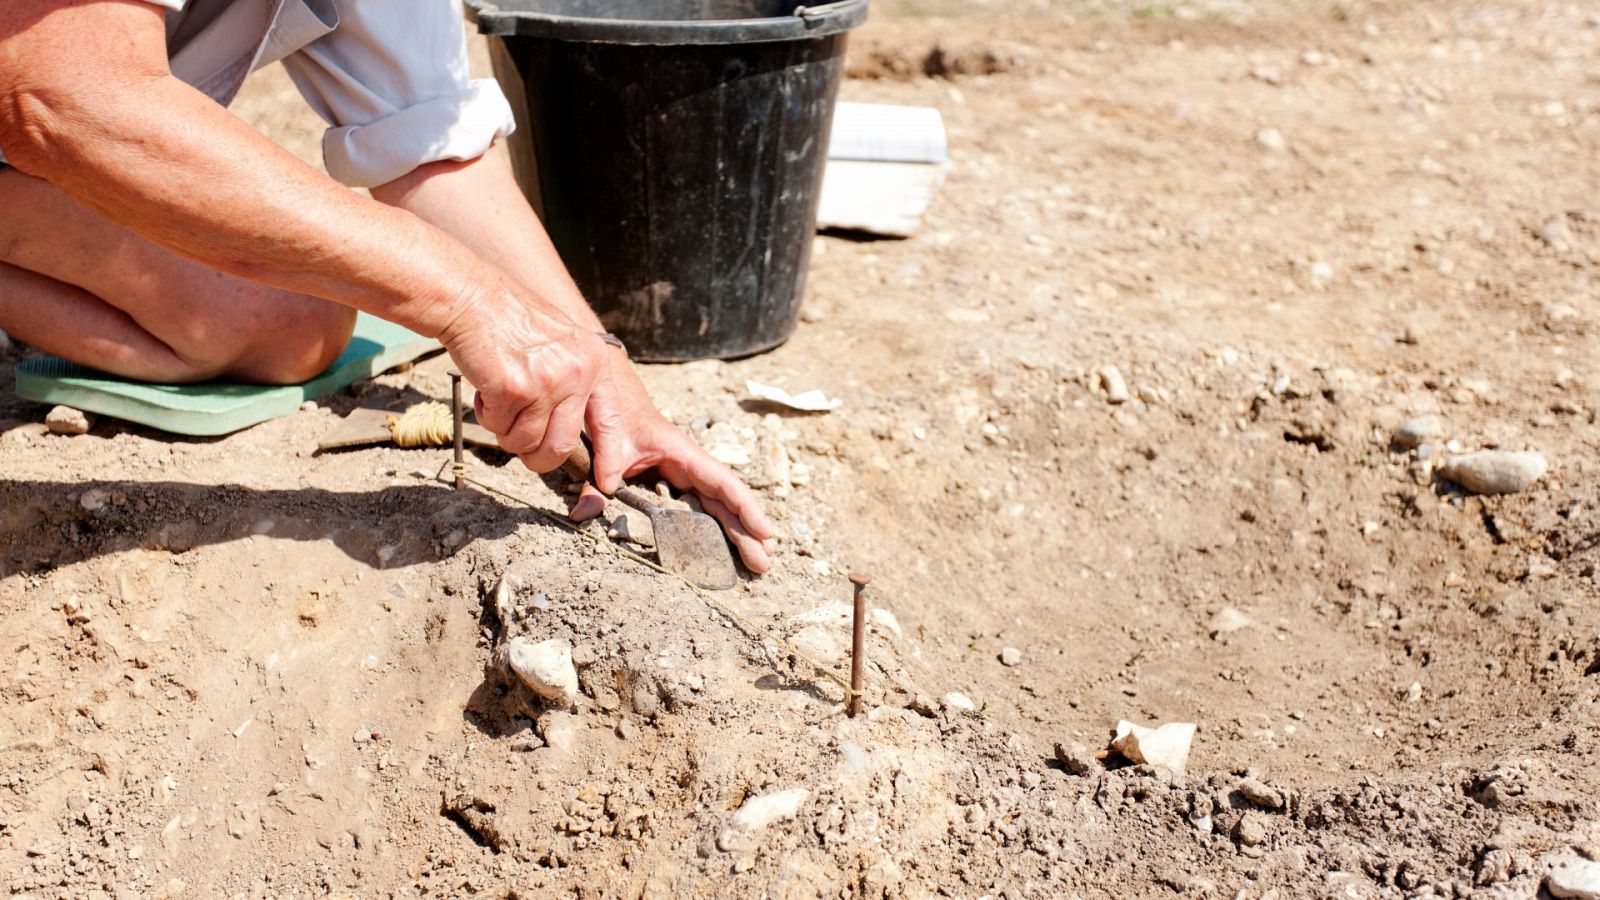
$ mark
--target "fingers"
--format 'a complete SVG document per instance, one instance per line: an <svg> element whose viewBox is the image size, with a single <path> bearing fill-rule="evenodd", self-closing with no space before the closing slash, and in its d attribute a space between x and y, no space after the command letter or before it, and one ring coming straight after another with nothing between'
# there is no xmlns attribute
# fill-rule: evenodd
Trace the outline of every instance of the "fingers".
<svg viewBox="0 0 1600 900"><path fill-rule="evenodd" d="M619 489L631 465L637 463L637 454L631 452L631 442L624 418L618 409L611 385L608 378L591 394L586 411L586 419L593 448L593 480L603 493L610 494Z"/></svg>
<svg viewBox="0 0 1600 900"><path fill-rule="evenodd" d="M593 484L584 483L578 496L569 509L569 518L578 522L586 521L600 515L606 507L607 499Z"/></svg>
<svg viewBox="0 0 1600 900"><path fill-rule="evenodd" d="M774 529L753 493L730 469L713 459L685 436L681 444L663 458L658 467L670 482L681 489L692 490L704 499L717 500L735 514L748 532L760 542L773 537Z"/></svg>
<svg viewBox="0 0 1600 900"><path fill-rule="evenodd" d="M586 399L577 395L570 395L552 410L542 424L542 431L533 450L517 454L530 470L541 473L552 471L560 466L580 443ZM537 418L529 419L525 432L518 430L524 426L520 419L517 427L513 428L512 433L501 438L501 443L509 449L508 441L530 440L537 429ZM538 411L532 413L537 417Z"/></svg>
<svg viewBox="0 0 1600 900"><path fill-rule="evenodd" d="M756 538L745 526L740 516L722 502L709 497L701 497L701 506L720 523L746 566L754 574L761 575L772 569L768 543Z"/></svg>

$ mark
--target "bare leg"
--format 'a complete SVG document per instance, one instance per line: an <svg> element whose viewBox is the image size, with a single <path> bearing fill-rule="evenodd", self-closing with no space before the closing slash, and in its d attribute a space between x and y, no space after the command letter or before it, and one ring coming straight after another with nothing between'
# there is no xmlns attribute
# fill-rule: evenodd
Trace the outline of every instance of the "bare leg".
<svg viewBox="0 0 1600 900"><path fill-rule="evenodd" d="M158 381L195 381L219 376L266 383L294 383L318 374L343 350L353 327L354 311L330 302L259 285L211 270L171 253L98 216L49 184L8 168L0 173L0 253L0 330L66 359L126 377Z"/></svg>

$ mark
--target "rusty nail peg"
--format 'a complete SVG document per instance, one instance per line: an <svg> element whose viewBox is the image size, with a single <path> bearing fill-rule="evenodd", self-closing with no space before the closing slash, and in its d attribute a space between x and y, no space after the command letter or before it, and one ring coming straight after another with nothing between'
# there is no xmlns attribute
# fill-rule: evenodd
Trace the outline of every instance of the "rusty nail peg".
<svg viewBox="0 0 1600 900"><path fill-rule="evenodd" d="M455 490L464 488L464 471L463 410L460 372L453 369L448 372L451 379L452 391L453 435L453 463L452 470Z"/></svg>
<svg viewBox="0 0 1600 900"><path fill-rule="evenodd" d="M851 685L848 712L849 717L856 717L861 712L864 673L864 641L867 615L865 590L871 579L871 575L864 573L854 573L849 577L854 589L854 604L851 665Z"/></svg>

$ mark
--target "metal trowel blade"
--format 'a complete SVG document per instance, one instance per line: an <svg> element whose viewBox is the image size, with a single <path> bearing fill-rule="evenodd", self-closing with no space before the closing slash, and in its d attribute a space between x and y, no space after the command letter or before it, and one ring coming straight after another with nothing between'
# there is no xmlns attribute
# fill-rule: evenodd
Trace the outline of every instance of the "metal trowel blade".
<svg viewBox="0 0 1600 900"><path fill-rule="evenodd" d="M649 510L659 562L664 568L681 575L700 588L710 590L723 590L731 588L737 583L737 575L729 548L720 526L707 514L688 510L659 508Z"/></svg>

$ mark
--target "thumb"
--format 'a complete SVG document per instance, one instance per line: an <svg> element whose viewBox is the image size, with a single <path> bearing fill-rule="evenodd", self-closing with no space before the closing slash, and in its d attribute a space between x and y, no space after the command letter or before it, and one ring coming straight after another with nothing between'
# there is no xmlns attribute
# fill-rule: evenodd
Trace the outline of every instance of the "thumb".
<svg viewBox="0 0 1600 900"><path fill-rule="evenodd" d="M628 456L630 443L623 419L613 400L606 392L598 390L591 395L586 416L589 436L593 447L592 462L592 481L604 494L611 495L621 486L624 474L630 463Z"/></svg>

